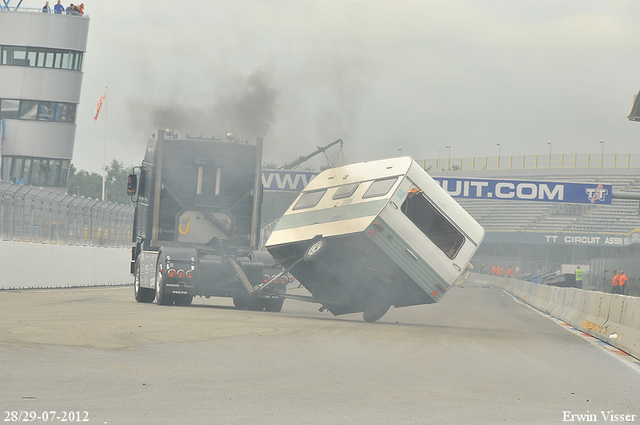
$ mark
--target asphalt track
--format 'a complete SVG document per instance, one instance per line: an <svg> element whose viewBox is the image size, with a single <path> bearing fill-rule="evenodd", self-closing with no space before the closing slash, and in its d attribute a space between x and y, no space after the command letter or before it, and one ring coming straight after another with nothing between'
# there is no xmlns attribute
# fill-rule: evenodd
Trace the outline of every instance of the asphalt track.
<svg viewBox="0 0 640 425"><path fill-rule="evenodd" d="M164 307L135 303L131 287L114 287L48 290L0 291L0 421L11 423L11 412L32 411L41 417L30 423L44 423L43 412L56 411L57 418L46 423L62 423L61 412L77 412L90 424L343 424L554 424L582 422L576 415L595 415L596 422L605 422L601 412L612 412L640 423L640 373L638 367L569 331L499 290L469 282L453 288L439 304L392 310L377 323L364 323L360 315L335 316L317 311L316 305L287 300L281 314L235 310L226 299L195 299L193 307Z"/></svg>

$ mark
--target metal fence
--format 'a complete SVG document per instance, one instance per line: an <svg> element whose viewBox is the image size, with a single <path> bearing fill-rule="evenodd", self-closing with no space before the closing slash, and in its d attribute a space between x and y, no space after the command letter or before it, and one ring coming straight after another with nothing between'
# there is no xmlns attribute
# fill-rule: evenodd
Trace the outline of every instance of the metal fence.
<svg viewBox="0 0 640 425"><path fill-rule="evenodd" d="M555 154L553 155L534 155L454 158L417 160L422 167L429 172L444 171L464 171L510 169L536 169L567 168L640 168L640 154Z"/></svg>
<svg viewBox="0 0 640 425"><path fill-rule="evenodd" d="M132 206L106 202L89 198L72 196L65 193L34 187L0 182L0 232L3 240L63 245L118 247L129 247L131 243L131 232L134 214L134 210Z"/></svg>

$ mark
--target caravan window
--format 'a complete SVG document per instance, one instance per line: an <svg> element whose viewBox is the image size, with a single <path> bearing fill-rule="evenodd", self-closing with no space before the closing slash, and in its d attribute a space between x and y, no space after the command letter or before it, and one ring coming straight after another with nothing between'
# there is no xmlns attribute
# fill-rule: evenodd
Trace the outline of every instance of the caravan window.
<svg viewBox="0 0 640 425"><path fill-rule="evenodd" d="M387 178L374 181L366 192L363 196L363 200L364 199L382 196L386 195L391 189L397 180L397 176L392 178Z"/></svg>
<svg viewBox="0 0 640 425"><path fill-rule="evenodd" d="M322 190L304 193L293 208L293 210L298 210L302 209L311 208L317 205L320 201L326 192L326 188Z"/></svg>
<svg viewBox="0 0 640 425"><path fill-rule="evenodd" d="M345 185L338 187L338 188L332 198L334 200L348 198L355 192L359 185L359 183L355 183L351 184Z"/></svg>
<svg viewBox="0 0 640 425"><path fill-rule="evenodd" d="M422 193L416 193L409 196L402 205L401 210L430 240L450 258L454 258L462 245L464 240L463 235L432 205Z"/></svg>

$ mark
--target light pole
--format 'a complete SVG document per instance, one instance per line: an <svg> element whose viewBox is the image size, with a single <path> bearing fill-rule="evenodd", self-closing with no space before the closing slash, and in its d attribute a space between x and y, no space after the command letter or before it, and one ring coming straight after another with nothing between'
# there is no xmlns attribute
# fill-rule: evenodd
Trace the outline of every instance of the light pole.
<svg viewBox="0 0 640 425"><path fill-rule="evenodd" d="M549 146L549 155L548 164L548 168L550 168L551 162L552 149L552 145L551 141L548 141L547 143Z"/></svg>
<svg viewBox="0 0 640 425"><path fill-rule="evenodd" d="M604 140L600 140L599 142L602 146L601 151L601 167L603 167L604 150Z"/></svg>
<svg viewBox="0 0 640 425"><path fill-rule="evenodd" d="M498 142L496 144L498 147L498 152L497 165L498 170L499 168L500 163L501 149L501 144L502 143Z"/></svg>
<svg viewBox="0 0 640 425"><path fill-rule="evenodd" d="M446 147L448 150L448 159L447 170L450 171L450 166L451 154L451 150L450 145L446 145Z"/></svg>
<svg viewBox="0 0 640 425"><path fill-rule="evenodd" d="M400 152L400 156L403 156L403 151L402 147L398 147L398 149Z"/></svg>

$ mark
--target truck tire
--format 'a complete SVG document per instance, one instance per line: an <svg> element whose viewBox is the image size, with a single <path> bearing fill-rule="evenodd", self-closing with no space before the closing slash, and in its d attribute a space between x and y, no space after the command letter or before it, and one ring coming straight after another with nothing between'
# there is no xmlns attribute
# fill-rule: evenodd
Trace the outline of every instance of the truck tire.
<svg viewBox="0 0 640 425"><path fill-rule="evenodd" d="M142 303L152 303L155 297L155 293L153 289L140 287L140 264L137 259L135 264L134 283L134 296L136 301Z"/></svg>
<svg viewBox="0 0 640 425"><path fill-rule="evenodd" d="M156 268L156 292L155 290L156 301L158 305L172 305L174 301L174 297L170 294L166 294L165 291L164 277L162 272L164 263L164 256L160 252Z"/></svg>
<svg viewBox="0 0 640 425"><path fill-rule="evenodd" d="M270 312L281 312L285 299L283 298L277 297L279 298L270 298L265 300L265 311Z"/></svg>
<svg viewBox="0 0 640 425"><path fill-rule="evenodd" d="M248 297L234 296L233 299L233 303L236 308L241 309L246 309L248 306Z"/></svg>
<svg viewBox="0 0 640 425"><path fill-rule="evenodd" d="M175 305L178 306L189 306L192 304L193 296L191 295L175 295Z"/></svg>

